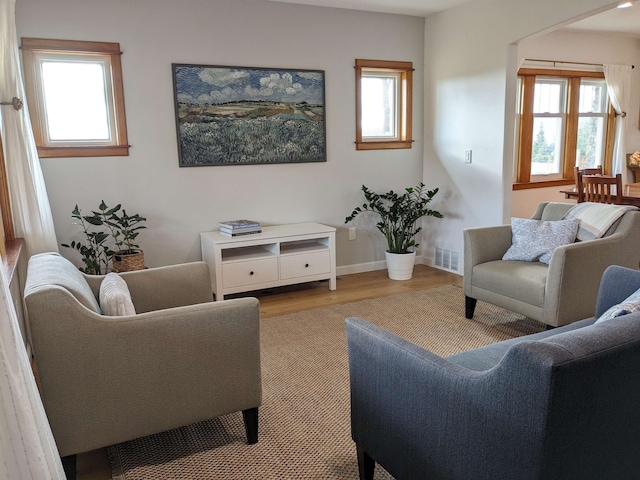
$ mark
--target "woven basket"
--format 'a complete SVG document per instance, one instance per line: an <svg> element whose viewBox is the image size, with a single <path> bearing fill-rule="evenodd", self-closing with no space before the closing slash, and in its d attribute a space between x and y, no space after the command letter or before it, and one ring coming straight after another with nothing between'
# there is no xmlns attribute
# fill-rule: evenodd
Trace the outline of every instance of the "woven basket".
<svg viewBox="0 0 640 480"><path fill-rule="evenodd" d="M143 251L139 251L129 254L122 254L119 252L114 253L112 260L112 271L117 273L130 271L141 270L145 268L144 261L144 255Z"/></svg>

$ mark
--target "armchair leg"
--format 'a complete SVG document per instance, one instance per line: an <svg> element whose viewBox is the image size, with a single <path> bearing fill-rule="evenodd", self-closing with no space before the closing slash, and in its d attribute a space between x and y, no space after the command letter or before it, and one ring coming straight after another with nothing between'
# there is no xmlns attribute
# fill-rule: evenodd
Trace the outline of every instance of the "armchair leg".
<svg viewBox="0 0 640 480"><path fill-rule="evenodd" d="M375 460L367 454L361 446L356 445L359 476L359 480L374 480Z"/></svg>
<svg viewBox="0 0 640 480"><path fill-rule="evenodd" d="M254 444L258 442L258 421L259 417L258 412L258 407L248 409L243 411L243 417L247 438L247 444Z"/></svg>
<svg viewBox="0 0 640 480"><path fill-rule="evenodd" d="M70 456L61 457L63 467L67 480L76 480L76 463L77 457L74 453L74 455L68 455Z"/></svg>
<svg viewBox="0 0 640 480"><path fill-rule="evenodd" d="M478 300L467 296L465 296L465 317L468 319L472 319L473 317L477 301Z"/></svg>

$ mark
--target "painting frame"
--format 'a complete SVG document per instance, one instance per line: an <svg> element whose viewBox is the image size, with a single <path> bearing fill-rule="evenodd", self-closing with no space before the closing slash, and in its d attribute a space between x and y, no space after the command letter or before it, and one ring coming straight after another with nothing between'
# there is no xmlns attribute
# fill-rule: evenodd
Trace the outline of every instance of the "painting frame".
<svg viewBox="0 0 640 480"><path fill-rule="evenodd" d="M179 163L179 167L303 163L326 162L325 71L321 70L172 63L175 115Z"/></svg>

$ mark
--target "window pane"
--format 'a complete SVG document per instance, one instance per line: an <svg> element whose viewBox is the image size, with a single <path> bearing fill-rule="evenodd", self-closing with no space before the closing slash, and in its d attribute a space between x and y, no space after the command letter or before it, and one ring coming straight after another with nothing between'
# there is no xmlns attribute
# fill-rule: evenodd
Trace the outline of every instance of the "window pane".
<svg viewBox="0 0 640 480"><path fill-rule="evenodd" d="M541 81L537 80L536 82L534 94L534 113L548 113L555 114L563 112L564 96L566 82L562 81Z"/></svg>
<svg viewBox="0 0 640 480"><path fill-rule="evenodd" d="M107 108L104 66L102 63L45 61L41 62L44 101L46 112L46 118L50 140L110 140L110 132Z"/></svg>
<svg viewBox="0 0 640 480"><path fill-rule="evenodd" d="M606 104L606 86L604 82L588 82L582 81L580 88L580 98L579 113L601 113L605 112Z"/></svg>
<svg viewBox="0 0 640 480"><path fill-rule="evenodd" d="M398 82L396 77L392 76L363 76L361 80L362 132L362 137L398 138L396 111Z"/></svg>
<svg viewBox="0 0 640 480"><path fill-rule="evenodd" d="M600 117L580 117L578 121L578 134L577 145L576 166L583 168L590 168L603 164L604 123L604 119Z"/></svg>
<svg viewBox="0 0 640 480"><path fill-rule="evenodd" d="M556 174L560 173L560 158L562 147L562 118L534 118L531 175L543 175Z"/></svg>

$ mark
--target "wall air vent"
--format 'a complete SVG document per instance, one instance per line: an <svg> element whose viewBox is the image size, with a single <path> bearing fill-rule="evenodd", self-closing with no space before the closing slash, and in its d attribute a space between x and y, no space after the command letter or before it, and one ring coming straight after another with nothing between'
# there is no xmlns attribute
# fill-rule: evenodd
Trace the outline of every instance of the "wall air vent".
<svg viewBox="0 0 640 480"><path fill-rule="evenodd" d="M459 268L459 252L447 249L436 247L435 262L435 266L451 271L458 272Z"/></svg>

